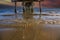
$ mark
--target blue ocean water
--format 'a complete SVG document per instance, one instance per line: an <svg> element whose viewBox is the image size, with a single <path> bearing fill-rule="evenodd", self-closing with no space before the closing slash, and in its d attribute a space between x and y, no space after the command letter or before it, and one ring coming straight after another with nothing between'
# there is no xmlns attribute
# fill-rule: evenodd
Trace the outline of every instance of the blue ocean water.
<svg viewBox="0 0 60 40"><path fill-rule="evenodd" d="M5 19L15 19L15 16L7 16L9 17L5 16L1 16L1 15L10 14L15 14L14 9L15 8L8 8L4 9L1 9L0 12L0 20ZM56 14L60 14L60 8L41 8L43 13L49 14L47 13L51 12L55 12ZM41 9L38 8L34 8L34 13L39 14L39 10ZM17 8L17 12L21 13L22 11L23 13L23 8ZM48 16L44 16L41 18L45 18L43 19L48 18ZM20 16L17 18L22 18L22 16ZM49 20L51 17L53 16L49 16ZM35 16L37 18L40 16ZM53 18L55 18L54 16ZM59 16L58 18L60 18Z"/></svg>
<svg viewBox="0 0 60 40"><path fill-rule="evenodd" d="M51 12L49 11L58 12L60 11L60 8L41 8L42 10L42 12ZM10 13L14 13L14 8L8 8L4 9L0 9L0 13L5 13L9 12ZM23 8L21 7L16 9L18 10L16 11L22 12L23 10ZM34 8L34 12L39 12L40 9L38 8Z"/></svg>

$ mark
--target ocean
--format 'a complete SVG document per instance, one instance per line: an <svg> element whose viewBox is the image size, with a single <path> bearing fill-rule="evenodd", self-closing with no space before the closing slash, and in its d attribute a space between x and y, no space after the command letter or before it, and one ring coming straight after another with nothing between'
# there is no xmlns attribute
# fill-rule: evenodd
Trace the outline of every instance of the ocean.
<svg viewBox="0 0 60 40"><path fill-rule="evenodd" d="M60 15L60 8L42 8L41 7L42 11L41 13L44 14L48 14L55 15L53 16L42 16L40 17L45 20L49 20L52 19L50 20L57 19L59 20L60 18L60 16L55 16L56 15ZM9 19L10 20L11 19L15 19L15 16L9 16L7 15L11 15L15 14L14 9L15 8L8 8L4 9L0 9L0 20ZM18 6L17 10L18 14L22 14L23 12L23 8L21 7L19 8ZM38 8L34 8L34 14L40 14L39 10L41 9ZM18 15L18 19L21 19L19 18L23 19L23 16L22 15ZM39 17L39 15L34 16L35 19L38 19ZM3 16L6 15L8 16Z"/></svg>

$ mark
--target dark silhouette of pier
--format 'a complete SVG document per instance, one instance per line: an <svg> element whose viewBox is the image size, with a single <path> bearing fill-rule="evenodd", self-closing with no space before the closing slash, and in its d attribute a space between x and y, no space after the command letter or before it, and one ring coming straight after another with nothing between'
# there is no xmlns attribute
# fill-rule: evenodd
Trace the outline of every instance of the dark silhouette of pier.
<svg viewBox="0 0 60 40"><path fill-rule="evenodd" d="M33 2L39 2L39 6L40 12L40 16L41 18L41 13L42 9L41 6L41 2L45 0L12 0L12 2L15 2L15 10L14 8L15 12L15 16L17 17L17 2L22 2L23 9L23 13L24 15L28 14L32 14L34 10L33 9L33 5L34 7Z"/></svg>

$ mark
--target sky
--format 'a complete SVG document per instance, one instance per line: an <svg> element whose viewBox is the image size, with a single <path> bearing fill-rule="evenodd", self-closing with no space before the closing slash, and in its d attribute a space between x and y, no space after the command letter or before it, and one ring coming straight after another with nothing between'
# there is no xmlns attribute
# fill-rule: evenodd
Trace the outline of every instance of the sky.
<svg viewBox="0 0 60 40"><path fill-rule="evenodd" d="M11 2L11 0L0 0L0 1Z"/></svg>
<svg viewBox="0 0 60 40"><path fill-rule="evenodd" d="M60 0L44 0L43 2L40 3L43 5L43 7L49 7L52 8L52 7L55 7L55 8L57 7L58 8L60 7ZM0 2L1 4L8 4L8 5L12 5L11 0L0 0L0 1L2 1L2 2ZM37 6L38 7L39 6L39 3L38 2L35 2L35 6ZM19 5L20 3L16 4ZM3 2L5 2L3 3ZM8 3L7 3L8 2Z"/></svg>
<svg viewBox="0 0 60 40"><path fill-rule="evenodd" d="M45 6L50 7L60 7L60 0L45 0L43 3Z"/></svg>

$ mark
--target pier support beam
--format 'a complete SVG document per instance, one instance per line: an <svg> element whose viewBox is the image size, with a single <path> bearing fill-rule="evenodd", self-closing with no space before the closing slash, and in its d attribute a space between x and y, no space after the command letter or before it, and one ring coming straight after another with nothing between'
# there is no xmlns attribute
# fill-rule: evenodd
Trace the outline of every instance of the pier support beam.
<svg viewBox="0 0 60 40"><path fill-rule="evenodd" d="M42 11L41 2L45 0L39 0L39 4L40 14L40 19L42 15Z"/></svg>
<svg viewBox="0 0 60 40"><path fill-rule="evenodd" d="M41 7L41 1L39 1L39 5L40 13L40 19L41 17L41 10L42 12Z"/></svg>
<svg viewBox="0 0 60 40"><path fill-rule="evenodd" d="M17 16L17 2L15 0L15 18L18 19Z"/></svg>

